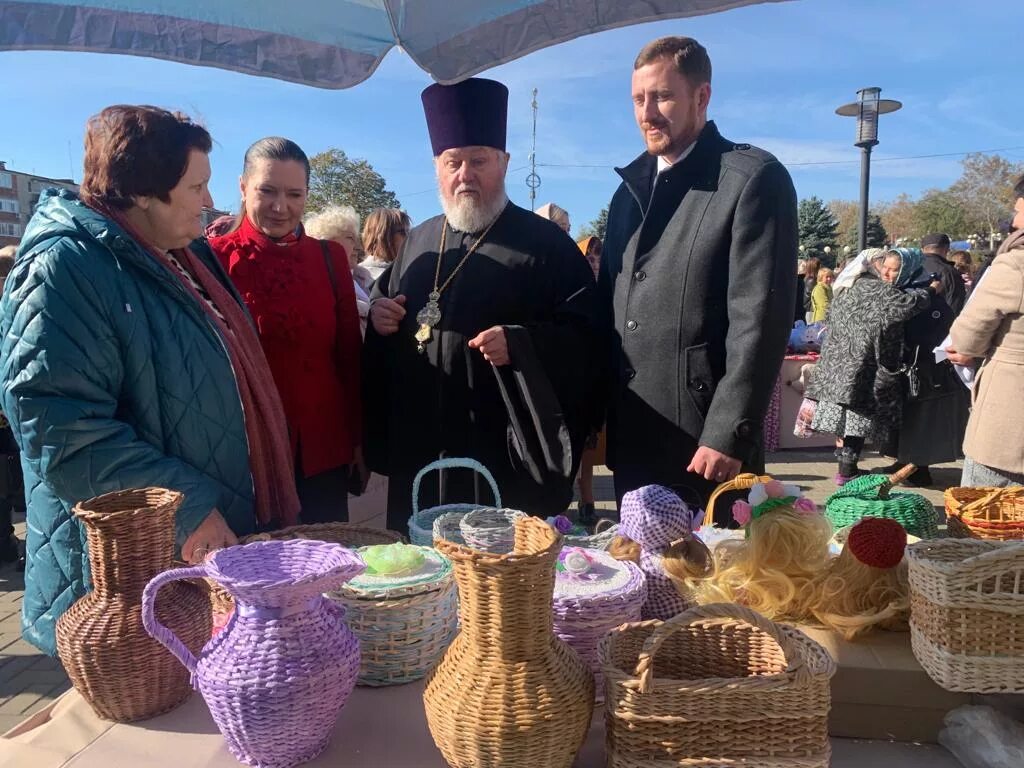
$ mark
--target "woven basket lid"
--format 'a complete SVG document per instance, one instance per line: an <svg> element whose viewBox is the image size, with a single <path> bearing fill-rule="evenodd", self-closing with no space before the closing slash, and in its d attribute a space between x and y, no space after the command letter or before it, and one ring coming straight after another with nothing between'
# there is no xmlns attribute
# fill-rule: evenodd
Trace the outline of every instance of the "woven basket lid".
<svg viewBox="0 0 1024 768"><path fill-rule="evenodd" d="M369 568L357 577L347 582L334 594L352 599L376 599L419 594L439 589L452 579L452 567L449 559L432 547L412 545L425 557L420 567L415 570L394 574L381 574L371 573ZM364 547L357 550L360 555L368 548Z"/></svg>
<svg viewBox="0 0 1024 768"><path fill-rule="evenodd" d="M618 561L605 551L594 549L586 549L586 554L593 560L589 571L581 575L573 575L559 567L556 570L554 594L554 602L599 599L641 590L645 582L640 571L631 563Z"/></svg>

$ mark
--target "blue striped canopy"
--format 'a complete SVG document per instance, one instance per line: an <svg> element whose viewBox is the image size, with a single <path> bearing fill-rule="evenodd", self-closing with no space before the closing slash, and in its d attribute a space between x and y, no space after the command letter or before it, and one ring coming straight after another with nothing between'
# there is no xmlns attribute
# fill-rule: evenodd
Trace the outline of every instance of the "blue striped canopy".
<svg viewBox="0 0 1024 768"><path fill-rule="evenodd" d="M147 0L52 1L20 0L0 3L0 50L48 49L133 54L231 70L326 88L348 88L369 77L389 50L397 45L438 82L451 83L544 47L603 30L660 19L694 16L775 0Z"/></svg>

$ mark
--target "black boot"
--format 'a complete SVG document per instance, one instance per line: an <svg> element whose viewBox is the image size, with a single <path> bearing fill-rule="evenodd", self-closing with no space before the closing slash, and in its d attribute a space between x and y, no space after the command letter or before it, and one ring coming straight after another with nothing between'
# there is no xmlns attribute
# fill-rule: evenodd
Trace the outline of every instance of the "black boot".
<svg viewBox="0 0 1024 768"><path fill-rule="evenodd" d="M580 502L578 509L577 522L583 526L591 526L596 522L595 507L594 503L586 503Z"/></svg>
<svg viewBox="0 0 1024 768"><path fill-rule="evenodd" d="M848 447L843 447L837 451L838 461L838 467L837 474L835 478L836 485L841 487L861 473L858 467L859 453Z"/></svg>

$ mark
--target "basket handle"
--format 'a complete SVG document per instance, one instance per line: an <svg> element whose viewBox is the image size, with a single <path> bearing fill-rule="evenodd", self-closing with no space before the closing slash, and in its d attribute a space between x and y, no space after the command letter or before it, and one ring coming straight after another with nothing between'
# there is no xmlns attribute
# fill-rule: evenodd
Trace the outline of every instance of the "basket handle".
<svg viewBox="0 0 1024 768"><path fill-rule="evenodd" d="M614 527L617 523L610 518L603 517L598 519L594 529L594 533L595 535Z"/></svg>
<svg viewBox="0 0 1024 768"><path fill-rule="evenodd" d="M984 507L994 502L1002 496L1017 497L1024 493L1024 489L1018 486L1012 486L1010 487L993 489L988 493L981 497L965 504L961 508L961 515Z"/></svg>
<svg viewBox="0 0 1024 768"><path fill-rule="evenodd" d="M734 490L748 490L758 483L766 483L773 479L771 476L765 475L759 476L752 473L741 473L734 478L719 485L709 497L703 522L707 525L712 525L714 520L714 505L719 496L726 492Z"/></svg>
<svg viewBox="0 0 1024 768"><path fill-rule="evenodd" d="M891 488L901 484L917 470L917 466L913 464L909 463L896 472L888 476L886 480L878 487L877 494L879 499L887 499Z"/></svg>
<svg viewBox="0 0 1024 768"><path fill-rule="evenodd" d="M798 682L804 682L810 673L792 638L783 632L781 626L769 620L760 614L744 606L728 603L718 603L692 608L660 624L645 641L635 669L635 674L639 679L641 693L650 693L653 688L654 659L664 642L677 632L699 621L710 619L735 619L755 627L768 635L780 645L787 663L787 672L795 673Z"/></svg>
<svg viewBox="0 0 1024 768"><path fill-rule="evenodd" d="M155 615L155 605L157 594L162 587L171 582L181 580L207 578L208 574L205 565L174 569L163 572L152 579L144 589L142 600L142 618L144 627L149 634L168 649L188 670L194 676L197 663L196 658L172 631L158 621Z"/></svg>
<svg viewBox="0 0 1024 768"><path fill-rule="evenodd" d="M445 458L429 463L420 470L415 477L412 490L412 507L413 515L417 516L419 512L419 492L421 483L425 475L433 471L439 471L447 469L471 469L485 478L493 494L496 507L501 508L502 504L499 490L495 480L487 468L479 462L470 458Z"/></svg>

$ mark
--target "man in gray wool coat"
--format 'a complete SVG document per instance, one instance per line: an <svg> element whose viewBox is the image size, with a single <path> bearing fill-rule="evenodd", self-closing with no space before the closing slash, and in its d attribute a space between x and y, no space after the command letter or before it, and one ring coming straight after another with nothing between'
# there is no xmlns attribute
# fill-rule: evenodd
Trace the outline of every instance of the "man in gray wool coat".
<svg viewBox="0 0 1024 768"><path fill-rule="evenodd" d="M612 353L608 417L608 464L614 471L617 496L646 484L674 487L686 501L705 500L712 489L742 471L763 469L763 421L792 327L797 249L796 193L786 168L767 151L724 139L706 115L711 93L711 66L706 49L689 37L665 37L648 44L637 57L631 82L634 111L647 151L618 172L623 179L610 204L599 292Z"/></svg>

